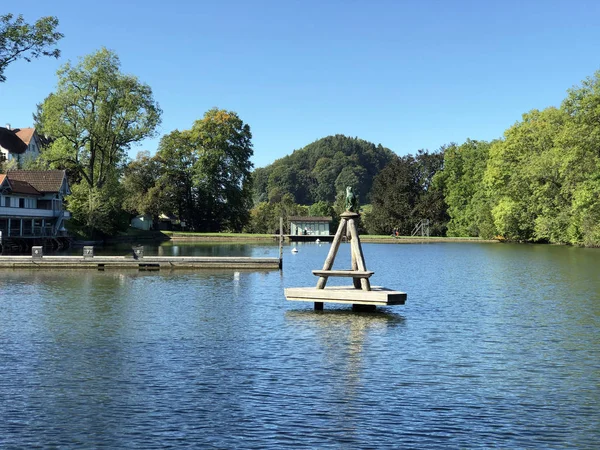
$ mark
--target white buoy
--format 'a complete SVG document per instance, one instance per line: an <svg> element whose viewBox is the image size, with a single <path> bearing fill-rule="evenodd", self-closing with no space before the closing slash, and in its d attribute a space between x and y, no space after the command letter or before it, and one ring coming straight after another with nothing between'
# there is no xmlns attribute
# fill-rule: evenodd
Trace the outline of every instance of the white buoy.
<svg viewBox="0 0 600 450"><path fill-rule="evenodd" d="M317 238L315 242L318 243L320 243L320 239Z"/></svg>
<svg viewBox="0 0 600 450"><path fill-rule="evenodd" d="M298 252L297 248L294 247L291 251L293 253L297 253Z"/></svg>

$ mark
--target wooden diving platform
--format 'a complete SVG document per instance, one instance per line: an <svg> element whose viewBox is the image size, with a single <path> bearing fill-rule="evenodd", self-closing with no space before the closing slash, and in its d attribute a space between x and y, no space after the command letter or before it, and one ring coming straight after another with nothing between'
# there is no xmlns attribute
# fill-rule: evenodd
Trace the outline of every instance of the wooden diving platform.
<svg viewBox="0 0 600 450"><path fill-rule="evenodd" d="M404 305L407 298L406 293L389 289L383 287L370 285L370 278L375 272L367 270L356 226L354 220L358 218L360 214L350 211L345 211L341 216L341 221L322 269L311 271L315 276L319 277L316 287L285 288L284 292L286 299L292 301L305 301L314 302L314 310L322 310L324 303L331 303L352 304L354 310L373 310L377 306ZM333 263L345 231L349 234L351 247L352 269L348 270L332 270ZM326 286L329 277L352 278L352 286Z"/></svg>

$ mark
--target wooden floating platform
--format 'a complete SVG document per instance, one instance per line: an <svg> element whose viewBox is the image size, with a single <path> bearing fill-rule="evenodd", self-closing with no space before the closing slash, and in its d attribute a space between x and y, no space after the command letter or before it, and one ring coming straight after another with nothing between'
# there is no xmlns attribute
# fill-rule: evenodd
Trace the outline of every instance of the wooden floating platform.
<svg viewBox="0 0 600 450"><path fill-rule="evenodd" d="M75 256L45 256L41 257L23 256L0 256L0 269L94 269L98 270L113 269L159 270L174 269L242 269L265 270L280 270L280 258L225 257L173 257L147 256L137 259L130 256L95 256L91 257Z"/></svg>
<svg viewBox="0 0 600 450"><path fill-rule="evenodd" d="M332 303L351 304L354 311L373 311L377 306L404 305L407 297L406 293L393 290L378 286L371 286L369 279L375 272L367 270L355 221L359 216L358 212L346 211L340 215L341 221L322 269L312 271L313 275L319 277L316 287L308 287L288 288L284 289L284 294L287 300L314 302L314 310L323 310L324 303ZM334 260L345 232L350 239L351 251L351 270L332 270ZM329 277L337 277L352 278L353 285L349 286L326 286ZM351 194L351 187L346 190Z"/></svg>
<svg viewBox="0 0 600 450"><path fill-rule="evenodd" d="M404 305L407 298L407 294L403 292L391 290L380 286L371 286L371 291L366 291L354 288L354 286L330 286L323 289L311 287L285 288L285 295L287 300L298 301L303 301L319 303L331 303L354 304L379 306L400 305Z"/></svg>

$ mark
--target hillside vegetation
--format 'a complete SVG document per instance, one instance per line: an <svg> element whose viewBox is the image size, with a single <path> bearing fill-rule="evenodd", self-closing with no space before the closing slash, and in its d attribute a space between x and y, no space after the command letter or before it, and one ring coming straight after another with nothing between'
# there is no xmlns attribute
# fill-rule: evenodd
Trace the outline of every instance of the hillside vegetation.
<svg viewBox="0 0 600 450"><path fill-rule="evenodd" d="M322 202L334 203L337 194L344 191L347 186L352 186L359 197L361 203L367 203L367 197L371 189L374 177L389 163L394 159L395 154L389 149L358 138L353 138L342 135L335 135L320 139L286 156L263 168L255 169L254 176L255 204L266 201L277 202L286 194L291 194L296 203L306 205Z"/></svg>

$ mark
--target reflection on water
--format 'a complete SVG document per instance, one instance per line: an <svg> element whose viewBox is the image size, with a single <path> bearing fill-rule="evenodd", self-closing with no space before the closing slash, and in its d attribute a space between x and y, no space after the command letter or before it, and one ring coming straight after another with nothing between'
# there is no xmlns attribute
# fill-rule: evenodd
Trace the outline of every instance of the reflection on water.
<svg viewBox="0 0 600 450"><path fill-rule="evenodd" d="M0 276L0 443L0 448L61 447L148 448L183 447L206 448L594 448L600 439L598 420L600 413L600 252L563 247L461 244L394 245L363 245L368 269L374 270L373 283L409 293L406 306L380 308L376 313L354 313L346 305L327 305L324 311L312 311L312 303L285 301L284 287L316 285L311 269L321 267L329 249L328 245L300 244L296 255L285 249L283 272L219 271L138 272L134 271L1 271ZM252 256L277 256L276 245L220 246L214 250L205 245L177 247L183 253L230 251ZM350 262L349 246L343 244L335 263L346 269Z"/></svg>

